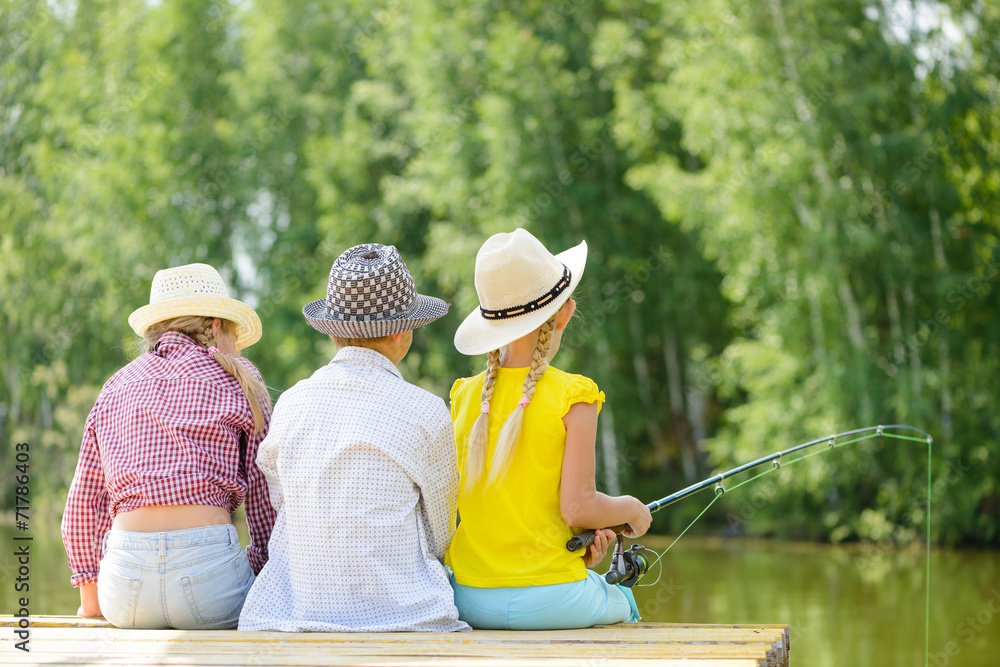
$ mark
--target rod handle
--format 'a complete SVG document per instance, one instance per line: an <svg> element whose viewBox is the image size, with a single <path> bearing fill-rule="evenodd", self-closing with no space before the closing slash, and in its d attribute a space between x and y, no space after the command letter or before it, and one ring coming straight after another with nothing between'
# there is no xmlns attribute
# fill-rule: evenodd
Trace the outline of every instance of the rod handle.
<svg viewBox="0 0 1000 667"><path fill-rule="evenodd" d="M578 534L572 538L565 544L568 551L573 552L587 547L594 542L595 530L587 530ZM626 523L608 528L612 530L617 534L621 534L629 524Z"/></svg>

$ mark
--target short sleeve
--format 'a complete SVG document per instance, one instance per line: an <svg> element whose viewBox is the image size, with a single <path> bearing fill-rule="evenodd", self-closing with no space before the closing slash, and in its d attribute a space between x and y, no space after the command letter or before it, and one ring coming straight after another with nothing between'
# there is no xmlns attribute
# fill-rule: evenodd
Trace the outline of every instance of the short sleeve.
<svg viewBox="0 0 1000 667"><path fill-rule="evenodd" d="M454 382L449 395L449 404L451 417L454 422L456 417L457 401L457 396L466 379L461 377Z"/></svg>
<svg viewBox="0 0 1000 667"><path fill-rule="evenodd" d="M591 404L596 402L598 407L598 414L605 399L605 395L598 387L594 381L589 378L578 375L573 375L568 377L568 385L564 393L565 401L562 410L562 416L564 416L574 404L581 403Z"/></svg>

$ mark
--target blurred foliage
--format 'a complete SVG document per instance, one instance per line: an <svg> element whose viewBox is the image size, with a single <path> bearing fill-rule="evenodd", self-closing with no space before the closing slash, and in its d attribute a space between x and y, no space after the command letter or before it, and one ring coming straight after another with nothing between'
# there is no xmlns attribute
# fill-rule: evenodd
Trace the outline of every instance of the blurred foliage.
<svg viewBox="0 0 1000 667"><path fill-rule="evenodd" d="M482 360L464 358L450 345L454 328L477 303L472 277L476 250L490 234L524 225L556 251L587 239L592 253L558 365L594 377L608 395L599 444L600 483L650 500L732 465L828 433L876 423L911 423L935 434L935 541L1000 545L998 429L1000 167L1000 7L991 2L898 3L845 0L526 2L251 0L80 0L76 3L0 0L0 431L8 470L16 440L34 446L33 491L60 502L72 474L83 421L103 381L129 358L128 312L145 303L155 270L196 260L213 264L264 320L264 338L248 352L277 394L329 359L333 348L301 318L301 305L324 294L329 265L345 247L370 240L398 246L422 290L452 302L450 315L417 334L403 373L444 397L454 377L476 372ZM909 540L922 533L925 469L921 445L872 442L812 459L751 496L717 504L705 519L722 531L832 540ZM696 500L659 513L656 529L677 530L701 508Z"/></svg>

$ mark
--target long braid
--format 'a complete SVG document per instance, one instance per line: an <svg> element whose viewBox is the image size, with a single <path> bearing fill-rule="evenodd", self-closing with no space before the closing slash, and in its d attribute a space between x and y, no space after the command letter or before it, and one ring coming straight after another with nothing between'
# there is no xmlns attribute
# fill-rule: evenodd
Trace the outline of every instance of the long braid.
<svg viewBox="0 0 1000 667"><path fill-rule="evenodd" d="M213 351L210 356L225 370L236 379L248 402L254 423L254 433L262 433L266 428L265 406L269 410L271 406L270 397L265 385L234 357L219 351ZM185 316L157 323L148 329L143 337L142 345L147 351L153 348L161 336L168 331L177 331L189 336L204 348L212 348L217 344L212 331L213 318L194 316ZM224 332L229 333L235 331L235 324L220 317Z"/></svg>
<svg viewBox="0 0 1000 667"><path fill-rule="evenodd" d="M489 436L489 406L491 401L500 364L500 350L489 351L481 398L481 412L473 424L468 437L465 473L462 485L462 492L467 494L472 490L484 472Z"/></svg>
<svg viewBox="0 0 1000 667"><path fill-rule="evenodd" d="M522 398L505 422L500 434L492 457L488 485L499 484L509 469L521 432L525 407L533 396L538 381L548 366L548 353L558 313L550 318L538 331L538 336L535 348L532 353L532 363L523 385Z"/></svg>

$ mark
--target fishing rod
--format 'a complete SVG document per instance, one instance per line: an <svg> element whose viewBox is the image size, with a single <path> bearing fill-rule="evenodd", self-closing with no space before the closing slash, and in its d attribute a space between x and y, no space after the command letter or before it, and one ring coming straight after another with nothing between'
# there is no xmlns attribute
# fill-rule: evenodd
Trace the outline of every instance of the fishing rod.
<svg viewBox="0 0 1000 667"><path fill-rule="evenodd" d="M646 505L650 512L655 512L662 508L684 499L704 489L714 485L716 496L723 496L726 491L722 482L729 478L770 462L773 468L779 468L781 464L781 457L825 443L831 449L837 447L837 439L874 431L874 436L866 437L882 436L887 429L912 431L921 434L930 445L932 437L923 430L907 425L879 425L839 433L806 442L741 465L728 471L713 476ZM595 530L587 530L575 536L566 543L566 549L572 552L586 547L593 543ZM629 524L621 524L610 528L619 536ZM841 445L852 444L846 442Z"/></svg>
<svg viewBox="0 0 1000 667"><path fill-rule="evenodd" d="M779 469L782 457L822 444L831 449L876 437L881 437L927 443L926 534L925 566L924 663L925 667L929 664L931 562L930 557L931 535L932 463L931 449L934 438L927 432L911 426L898 424L861 428L816 439L766 456L713 476L646 505L653 512L690 496L714 484L715 496L694 520L651 562L646 553L657 553L635 543L627 550L623 549L623 533L627 523L611 528L617 535L610 569L604 579L609 583L632 588L652 565L656 564L687 531L726 491L723 480L770 462L772 467L735 484L734 489ZM567 549L572 552L585 547L593 542L595 532L591 530L579 534L567 542ZM824 450L818 450L787 460L788 465L824 452ZM886 432L890 430L918 433L922 437ZM837 443L838 438L857 436Z"/></svg>

